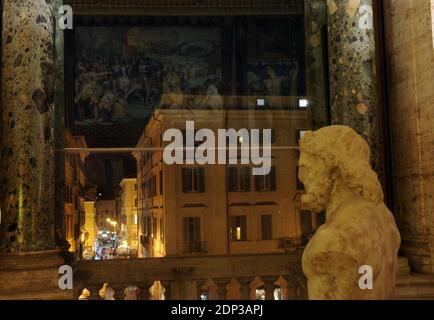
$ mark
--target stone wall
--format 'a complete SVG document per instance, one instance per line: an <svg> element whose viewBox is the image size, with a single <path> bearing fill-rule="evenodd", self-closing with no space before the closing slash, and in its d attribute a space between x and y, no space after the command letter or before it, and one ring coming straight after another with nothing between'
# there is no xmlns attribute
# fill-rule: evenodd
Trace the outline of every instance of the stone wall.
<svg viewBox="0 0 434 320"><path fill-rule="evenodd" d="M407 0L385 0L385 19L387 54L389 69L389 89L391 138L395 206L394 210L402 237L401 252L409 258L413 271L428 273L434 272L434 224L434 118L434 52L432 28L431 0L425 0L411 1Z"/></svg>

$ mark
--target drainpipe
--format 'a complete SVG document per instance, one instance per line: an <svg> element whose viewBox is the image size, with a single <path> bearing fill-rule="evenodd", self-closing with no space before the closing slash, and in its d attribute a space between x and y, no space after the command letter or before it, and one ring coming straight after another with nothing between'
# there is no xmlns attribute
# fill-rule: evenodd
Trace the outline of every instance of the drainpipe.
<svg viewBox="0 0 434 320"><path fill-rule="evenodd" d="M139 200L141 201L140 224L138 224L138 225L141 230L143 215L144 211L143 206L143 199ZM152 138L147 136L146 133L146 128L143 133L143 137L151 141L151 147L152 145ZM140 175L141 181L143 178L143 167L140 163ZM137 189L137 193L140 187L141 190L141 185L139 186L138 184ZM152 166L152 156L151 158L151 168ZM142 244L140 241L140 246L142 246ZM143 233L146 230L142 230ZM142 191L143 193L143 190Z"/></svg>
<svg viewBox="0 0 434 320"><path fill-rule="evenodd" d="M160 124L160 144L162 148L163 146L162 136L163 134L163 125L162 121L155 117L155 112L156 111L152 112L152 118ZM163 162L162 168L163 174L160 176L164 177L164 160ZM165 244L166 242L166 234L164 234ZM164 233L166 233L166 227L164 227ZM161 222L160 225L160 230L159 230L161 233ZM166 184L163 184L163 189L165 185ZM153 168L152 163L152 162L151 161L151 165ZM152 204L154 208L154 204L152 202ZM164 222L165 224L165 220L164 218ZM160 183L161 185L161 180ZM164 194L164 189L163 192ZM150 160L152 161L152 159Z"/></svg>

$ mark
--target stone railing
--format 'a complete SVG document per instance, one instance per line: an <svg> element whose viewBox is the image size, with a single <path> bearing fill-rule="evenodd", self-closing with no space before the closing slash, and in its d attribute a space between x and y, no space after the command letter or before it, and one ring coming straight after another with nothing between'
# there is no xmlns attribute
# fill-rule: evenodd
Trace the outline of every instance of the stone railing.
<svg viewBox="0 0 434 320"><path fill-rule="evenodd" d="M287 300L306 299L306 282L300 268L300 255L296 253L290 254L279 254L243 255L198 257L173 257L138 259L122 259L95 261L79 261L75 267L74 280L77 297L93 300L103 298L104 292L103 288L111 288L111 297L117 300L132 299L200 300L200 298L229 300L236 299L247 300L256 299L258 291L262 293L263 298L272 300L276 297ZM129 294L134 291L133 295Z"/></svg>

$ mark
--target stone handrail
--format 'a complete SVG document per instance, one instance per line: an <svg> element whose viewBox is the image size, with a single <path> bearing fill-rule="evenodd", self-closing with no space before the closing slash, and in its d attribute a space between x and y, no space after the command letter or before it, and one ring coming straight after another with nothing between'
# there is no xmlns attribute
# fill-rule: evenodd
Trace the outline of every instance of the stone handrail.
<svg viewBox="0 0 434 320"><path fill-rule="evenodd" d="M232 279L250 279L249 283L259 277L264 283L271 281L271 286L281 276L288 282L288 286L296 289L298 298L302 298L305 287L300 265L300 256L296 253L284 253L282 254L239 255L223 256L204 256L149 258L118 259L95 261L80 261L76 264L74 273L75 277L74 281L77 285L77 289L81 290L90 287L101 287L105 283L109 283L113 287L124 288L128 286L147 283L149 288L155 280L167 284L178 282L194 281L203 282L209 279L225 279L227 284Z"/></svg>

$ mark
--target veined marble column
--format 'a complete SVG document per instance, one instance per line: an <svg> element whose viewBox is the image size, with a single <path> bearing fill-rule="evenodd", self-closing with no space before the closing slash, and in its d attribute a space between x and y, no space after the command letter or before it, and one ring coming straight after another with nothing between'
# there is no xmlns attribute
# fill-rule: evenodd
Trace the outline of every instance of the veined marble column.
<svg viewBox="0 0 434 320"><path fill-rule="evenodd" d="M29 1L5 0L3 11L3 51L2 62L3 66L2 89L2 131L1 164L1 234L0 249L2 253L7 253L49 250L55 248L54 243L54 146L53 142L54 110L53 98L54 90L53 78L54 40L52 12L52 0L35 0Z"/></svg>
<svg viewBox="0 0 434 320"><path fill-rule="evenodd" d="M327 27L327 8L325 0L307 0L304 7L305 13L305 33L306 49L305 53L306 63L307 94L310 106L309 111L313 129L317 129L328 125L328 121L326 115L326 85L327 79L325 70L327 66L324 51L327 45L325 30Z"/></svg>
<svg viewBox="0 0 434 320"><path fill-rule="evenodd" d="M328 27L330 88L331 116L332 124L345 125L351 127L366 138L371 148L372 154L372 164L377 172L381 171L381 149L379 133L379 114L377 102L375 60L375 41L374 37L372 0L328 0Z"/></svg>
<svg viewBox="0 0 434 320"><path fill-rule="evenodd" d="M0 240L0 299L69 299L73 297L73 291L60 291L58 283L60 265L64 264L54 243L54 136L53 132L54 128L54 19L52 18L53 0L3 0L2 49L2 77L1 88L2 102L1 106L2 120L1 165L1 217Z"/></svg>

